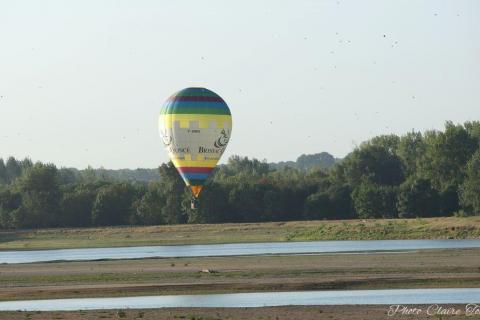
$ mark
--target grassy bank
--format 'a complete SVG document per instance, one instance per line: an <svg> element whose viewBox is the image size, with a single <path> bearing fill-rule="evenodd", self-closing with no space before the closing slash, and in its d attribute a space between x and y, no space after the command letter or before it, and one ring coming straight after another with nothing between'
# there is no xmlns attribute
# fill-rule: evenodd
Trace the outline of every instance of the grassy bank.
<svg viewBox="0 0 480 320"><path fill-rule="evenodd" d="M151 226L143 227L115 227L95 228L0 231L0 250L39 249L124 246L224 243L248 242L289 241L331 240L365 240L388 239L457 239L480 238L480 217L459 218L455 217L445 217L443 218L415 219L388 219L366 220L328 221L309 221L254 223L196 225Z"/></svg>

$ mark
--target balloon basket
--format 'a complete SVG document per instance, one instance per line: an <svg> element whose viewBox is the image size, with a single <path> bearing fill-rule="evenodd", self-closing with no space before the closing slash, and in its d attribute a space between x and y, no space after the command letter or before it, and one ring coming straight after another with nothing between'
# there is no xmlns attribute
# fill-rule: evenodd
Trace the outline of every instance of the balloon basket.
<svg viewBox="0 0 480 320"><path fill-rule="evenodd" d="M197 210L198 208L198 204L196 199L194 198L192 198L191 203L191 210Z"/></svg>

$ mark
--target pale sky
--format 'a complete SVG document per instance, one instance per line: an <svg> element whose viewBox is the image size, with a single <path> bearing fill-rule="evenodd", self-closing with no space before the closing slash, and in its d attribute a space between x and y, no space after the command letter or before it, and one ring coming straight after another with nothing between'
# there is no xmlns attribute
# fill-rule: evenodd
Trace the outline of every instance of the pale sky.
<svg viewBox="0 0 480 320"><path fill-rule="evenodd" d="M293 160L303 153L329 152L342 158L359 143L376 135L393 133L402 134L412 130L441 129L447 119L456 122L480 119L480 1L385 1L324 1L318 0L224 1L187 0L175 1L44 1L0 0L0 157L26 157L63 166L82 168L87 166L115 168L155 167L168 160L157 130L157 117L164 100L175 91L192 86L206 87L221 95L230 106L234 123L232 138L224 158L237 154L270 161Z"/></svg>

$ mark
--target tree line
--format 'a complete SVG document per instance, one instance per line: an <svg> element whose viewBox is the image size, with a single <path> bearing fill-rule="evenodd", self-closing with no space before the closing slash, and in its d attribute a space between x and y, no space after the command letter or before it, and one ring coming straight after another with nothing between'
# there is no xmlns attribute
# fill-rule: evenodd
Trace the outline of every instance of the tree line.
<svg viewBox="0 0 480 320"><path fill-rule="evenodd" d="M444 130L433 130L422 133L412 131L402 136L392 135L378 136L361 144L343 159L328 168L322 167L306 170L283 165L275 169L265 161L236 156L231 157L227 164L219 166L201 193L198 210L190 210L190 193L171 163L163 164L158 168L159 180L148 182L112 179L91 168L83 171L56 167L55 165L10 158L6 160L0 159L0 228L83 227L92 226L238 222L281 221L309 219L404 218L462 215L480 215L480 121L461 124L446 123Z"/></svg>

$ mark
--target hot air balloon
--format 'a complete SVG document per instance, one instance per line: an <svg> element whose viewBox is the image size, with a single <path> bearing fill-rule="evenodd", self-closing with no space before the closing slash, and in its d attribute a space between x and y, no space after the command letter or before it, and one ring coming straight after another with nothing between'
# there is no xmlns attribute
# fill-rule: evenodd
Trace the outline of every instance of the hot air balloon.
<svg viewBox="0 0 480 320"><path fill-rule="evenodd" d="M222 98L214 92L204 88L186 88L174 94L167 99L160 112L159 123L160 134L166 150L172 162L192 193L192 209L196 209L196 201L207 179L220 159L225 150L230 139L232 127L232 117L228 106Z"/></svg>

